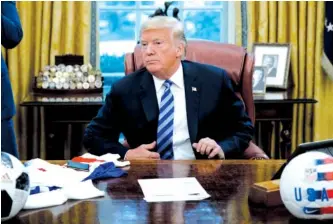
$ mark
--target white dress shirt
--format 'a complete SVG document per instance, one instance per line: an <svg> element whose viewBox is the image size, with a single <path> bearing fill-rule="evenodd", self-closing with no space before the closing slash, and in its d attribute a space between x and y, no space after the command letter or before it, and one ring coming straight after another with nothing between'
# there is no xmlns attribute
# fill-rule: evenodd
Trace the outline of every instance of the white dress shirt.
<svg viewBox="0 0 333 224"><path fill-rule="evenodd" d="M174 160L187 160L196 159L192 148L189 133L187 121L186 103L184 82L183 71L181 63L178 69L172 76L169 80L172 81L171 91L173 95L174 101L174 111L173 138L173 142ZM162 84L166 81L153 76L157 97L159 107L160 105L161 99L166 87Z"/></svg>

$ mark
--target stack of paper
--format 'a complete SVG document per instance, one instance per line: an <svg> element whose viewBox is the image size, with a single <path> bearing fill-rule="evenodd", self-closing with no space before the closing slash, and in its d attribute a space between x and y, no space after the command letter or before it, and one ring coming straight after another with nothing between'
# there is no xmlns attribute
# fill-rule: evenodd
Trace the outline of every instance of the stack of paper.
<svg viewBox="0 0 333 224"><path fill-rule="evenodd" d="M148 179L139 179L138 181L140 185L144 195L144 199L148 202L179 201L201 200L210 197L210 196L200 184L195 177L188 177L186 178L170 178Z"/></svg>

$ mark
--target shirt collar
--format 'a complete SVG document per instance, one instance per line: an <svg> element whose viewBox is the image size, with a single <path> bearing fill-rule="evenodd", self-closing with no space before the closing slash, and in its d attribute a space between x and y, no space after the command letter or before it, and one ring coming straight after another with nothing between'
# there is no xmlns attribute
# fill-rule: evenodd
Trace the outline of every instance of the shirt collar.
<svg viewBox="0 0 333 224"><path fill-rule="evenodd" d="M169 80L172 81L173 85L177 86L179 88L183 89L184 87L184 83L183 70L181 62L180 65L176 71L171 77ZM153 78L155 86L156 91L158 93L162 86L165 81L161 79L156 77L153 74Z"/></svg>

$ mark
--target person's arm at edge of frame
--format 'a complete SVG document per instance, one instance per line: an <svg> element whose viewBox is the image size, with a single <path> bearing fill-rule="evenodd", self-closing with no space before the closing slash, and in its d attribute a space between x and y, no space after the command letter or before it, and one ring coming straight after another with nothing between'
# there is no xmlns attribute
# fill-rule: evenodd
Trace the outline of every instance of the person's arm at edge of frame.
<svg viewBox="0 0 333 224"><path fill-rule="evenodd" d="M119 120L119 99L116 93L115 85L113 85L110 92L106 96L105 102L103 106L99 109L97 116L90 122L85 131L83 142L84 147L91 153L95 155L102 155L108 153L119 154L121 157L123 159L128 149L122 145L119 141L120 130L119 129L120 125Z"/></svg>
<svg viewBox="0 0 333 224"><path fill-rule="evenodd" d="M247 114L244 107L244 103L242 101L236 94L233 87L232 81L225 71L223 71L223 84L221 94L223 94L223 99L228 99L228 104L227 102L229 112L228 115L232 115L236 121L232 129L232 133L230 133L230 136L223 140L218 142L224 153L227 160L230 155L236 154L239 155L243 153L249 145L249 143L252 139L254 132L254 128L251 120Z"/></svg>
<svg viewBox="0 0 333 224"><path fill-rule="evenodd" d="M7 49L11 49L15 47L19 44L23 37L23 32L20 20L16 6L16 3L13 1L10 1L6 2L1 2L1 7L2 5L1 12L1 44Z"/></svg>

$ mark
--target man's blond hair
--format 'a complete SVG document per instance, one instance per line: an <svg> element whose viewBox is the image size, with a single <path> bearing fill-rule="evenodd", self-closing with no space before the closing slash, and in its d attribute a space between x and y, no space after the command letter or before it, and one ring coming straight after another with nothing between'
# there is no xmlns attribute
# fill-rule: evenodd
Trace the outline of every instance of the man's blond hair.
<svg viewBox="0 0 333 224"><path fill-rule="evenodd" d="M162 16L155 16L151 18L149 18L144 22L143 23L140 30L140 37L142 33L142 32L146 30L155 29L162 29L167 28L171 29L173 33L173 37L177 40L181 41L181 42L184 46L184 52L182 56L182 59L184 59L186 54L187 41L186 40L184 32L184 27L182 23L175 18L174 17Z"/></svg>

